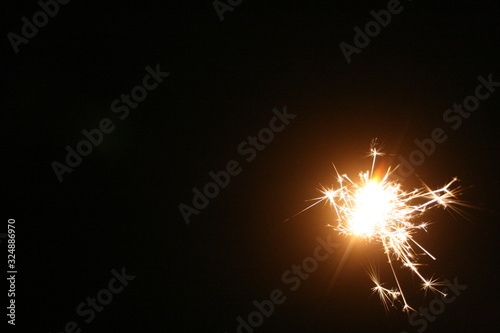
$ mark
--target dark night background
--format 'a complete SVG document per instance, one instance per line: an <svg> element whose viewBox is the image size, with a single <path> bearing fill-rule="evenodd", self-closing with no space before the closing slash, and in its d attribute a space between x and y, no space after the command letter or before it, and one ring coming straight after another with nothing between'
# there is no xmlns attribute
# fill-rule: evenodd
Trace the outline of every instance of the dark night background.
<svg viewBox="0 0 500 333"><path fill-rule="evenodd" d="M422 257L424 274L454 280L469 287L430 324L425 332L494 332L500 329L498 243L498 121L500 91L494 92L455 132L442 119L444 111L473 93L480 75L500 82L499 7L498 1L401 1L403 9L348 65L338 45L343 41L353 45L354 26L362 27L373 18L369 11L385 9L388 1L244 1L220 20L211 1L69 1L16 55L6 35L10 32L21 34L22 16L30 18L41 8L34 1L4 2L1 21L2 35L2 142L1 182L3 202L0 232L6 232L8 218L16 218L17 264L16 327L9 326L3 312L2 331L35 332L63 332L67 321L75 321L84 332L236 332L238 315L246 318L255 308L252 301L268 299L272 289L282 289L287 298L254 332L418 332L400 310L384 311L365 271L371 261L379 266L387 286L395 285L380 246L357 242L333 287L328 287L350 240L325 226L336 216L328 206L318 206L284 222L309 204L305 200L318 196L317 187L335 183L331 162L354 178L371 163L365 157L372 139L377 137L387 154L382 163L396 165L398 154L407 157L416 147L413 140L428 138L435 127L442 127L449 137L415 172L431 187L440 187L456 175L465 189L462 200L470 202L475 208L462 207L469 219L441 209L431 210L425 218L436 222L415 238L439 260ZM64 163L67 145L74 147L83 137L81 130L96 128L103 117L109 117L117 128L59 184L51 165L54 160ZM239 160L242 170L187 226L178 210L179 203L191 204L194 186L200 189L210 180L209 171L221 171L229 160ZM298 116L249 164L237 150L238 144L268 125L273 108L284 109ZM148 65L171 73L124 121L109 110L111 102L141 83ZM341 246L293 293L280 277L284 272L314 253L318 238L330 236ZM108 286L112 268L137 277L87 325L74 308ZM402 277L413 307L427 306L434 297L411 289L418 282L402 268ZM0 244L2 277L6 275L6 239ZM420 184L415 174L403 182L409 189ZM0 291L3 311L7 305L6 282Z"/></svg>

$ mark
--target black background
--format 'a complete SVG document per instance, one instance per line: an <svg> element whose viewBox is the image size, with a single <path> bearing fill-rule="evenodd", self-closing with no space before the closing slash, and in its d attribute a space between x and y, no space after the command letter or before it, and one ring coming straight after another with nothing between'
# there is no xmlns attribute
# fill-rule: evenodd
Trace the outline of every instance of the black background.
<svg viewBox="0 0 500 333"><path fill-rule="evenodd" d="M236 332L238 315L245 318L255 309L251 302L267 299L272 289L282 289L288 299L254 332L417 332L400 309L385 312L376 295L370 296L372 284L365 272L370 261L376 262L389 286L393 284L381 247L357 241L332 288L328 287L350 240L325 226L335 218L330 208L318 206L284 222L309 204L305 200L318 196L317 187L336 183L331 162L355 179L358 171L367 169L371 160L364 158L373 138L378 138L387 154L382 163L396 165L398 155L406 156L416 148L413 140L427 138L435 127L442 127L449 137L415 172L431 187L440 187L456 175L465 189L462 198L475 208L462 208L470 219L438 209L425 217L437 223L415 238L437 257L436 263L423 257L425 274L457 280L469 287L427 328L426 332L493 332L499 328L498 255L498 90L454 132L442 119L444 111L473 93L480 75L499 81L499 9L497 1L402 1L403 9L348 65L338 45L343 41L352 44L355 26L363 27L372 18L369 11L385 9L387 1L244 1L220 21L211 1L71 1L16 54L6 36L10 31L20 35L23 15L30 18L39 8L35 1L5 2L2 12L2 124L6 126L2 134L2 232L7 229L7 218L16 218L18 275L16 328L4 323L8 330L23 332L62 332L67 321L76 321L84 332ZM179 203L191 204L193 187L202 188L209 180L208 171L220 171L230 159L240 161L243 171L187 225L178 210ZM74 147L83 138L81 130L95 128L103 117L112 119L116 129L59 184L50 163L64 161L66 144ZM110 103L142 82L146 66L157 66L171 74L122 122L110 110ZM238 144L268 125L273 109L285 107L297 117L249 164L237 150ZM77 305L107 286L113 268L137 277L88 325L75 313ZM341 246L293 293L281 279L282 273L312 254L319 238L330 236ZM414 307L427 306L434 296L413 292L411 275L400 269ZM413 175L403 182L410 189L420 183ZM7 249L3 240L1 268L5 272ZM6 283L2 295L2 308L7 305Z"/></svg>

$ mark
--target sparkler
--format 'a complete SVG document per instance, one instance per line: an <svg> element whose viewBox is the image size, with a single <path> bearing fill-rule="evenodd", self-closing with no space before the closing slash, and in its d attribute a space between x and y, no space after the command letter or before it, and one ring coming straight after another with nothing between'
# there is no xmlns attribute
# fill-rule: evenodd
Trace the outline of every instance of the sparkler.
<svg viewBox="0 0 500 333"><path fill-rule="evenodd" d="M427 209L439 206L446 208L457 202L458 188L451 189L453 183L457 181L456 177L444 186L434 190L430 189L427 185L409 192L403 190L400 183L388 179L393 171L389 168L384 172L374 172L377 157L385 155L376 148L377 144L373 140L369 155L372 157L371 170L359 173L359 182L352 181L346 174L340 175L336 169L338 186L336 189L323 187L321 191L323 195L310 207L322 201L329 202L338 216L336 226L329 225L341 234L361 238L371 242L381 243L396 283L396 288L389 289L382 286L377 271L373 268L367 273L376 286L371 289L378 294L384 306L388 309L389 305L395 307L395 300L402 300L403 311L413 310L409 305L404 294L394 266L394 262L399 262L416 275L422 281L422 289L426 291L430 290L446 296L446 294L436 288L444 284L433 278L427 279L417 269L419 256L423 254L435 259L428 251L413 239L413 235L420 230L426 230L429 222L420 222L419 219Z"/></svg>

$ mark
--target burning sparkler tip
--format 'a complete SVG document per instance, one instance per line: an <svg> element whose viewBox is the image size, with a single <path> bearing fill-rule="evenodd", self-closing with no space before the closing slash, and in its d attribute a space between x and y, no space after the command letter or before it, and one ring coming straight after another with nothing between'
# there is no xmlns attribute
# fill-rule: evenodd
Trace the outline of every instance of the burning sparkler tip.
<svg viewBox="0 0 500 333"><path fill-rule="evenodd" d="M415 245L434 260L436 259L413 239L413 234L418 230L427 230L429 222L414 223L414 220L422 215L428 209L437 205L447 207L455 202L457 190L450 190L451 185L458 180L456 177L442 188L433 190L422 182L423 187L406 193L398 182L390 180L390 166L384 174L374 174L374 170L377 156L385 155L378 147L377 139L373 139L369 154L372 158L371 171L360 172L360 182L354 182L345 174L340 175L335 167L339 186L336 190L323 188L322 192L324 196L318 200L327 200L334 209L338 217L336 226L328 225L342 234L359 237L369 241L376 241L381 243L396 282L397 289L386 289L379 281L378 274L373 270L368 273L375 285L372 290L378 293L386 309L389 304L394 307L394 301L401 298L404 311L414 310L407 303L398 278L395 272L392 259L399 261L419 277L425 290L439 291L435 288L440 285L435 279L426 280L418 270L416 260L419 256L413 247Z"/></svg>

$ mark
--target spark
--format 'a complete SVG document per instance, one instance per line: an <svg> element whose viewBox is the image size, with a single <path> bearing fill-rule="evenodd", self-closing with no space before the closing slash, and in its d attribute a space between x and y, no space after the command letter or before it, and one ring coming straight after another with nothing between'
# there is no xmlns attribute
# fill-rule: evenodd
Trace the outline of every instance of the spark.
<svg viewBox="0 0 500 333"><path fill-rule="evenodd" d="M426 255L435 260L437 259L415 240L412 236L419 231L426 231L429 223L420 221L421 216L429 209L440 206L446 208L458 202L457 197L459 188L451 189L452 185L458 180L454 178L443 187L433 190L422 182L423 186L408 192L404 190L399 182L390 180L392 172L390 167L383 173L375 171L377 157L385 155L377 147L377 142L373 140L369 154L372 158L371 170L359 173L359 181L355 182L345 174L339 174L336 168L338 188L321 188L322 195L315 204L324 201L329 202L336 212L338 218L335 225L329 225L341 234L360 238L370 242L376 242L381 244L394 278L396 288L387 288L380 282L379 275L373 268L368 274L375 285L372 290L380 296L381 301L386 309L390 306L395 307L395 302L400 301L403 306L403 311L413 310L408 303L395 269L396 262L407 268L421 280L423 290L435 292L447 296L437 288L444 284L434 277L427 279L420 273L418 260L421 255Z"/></svg>

